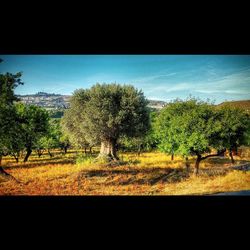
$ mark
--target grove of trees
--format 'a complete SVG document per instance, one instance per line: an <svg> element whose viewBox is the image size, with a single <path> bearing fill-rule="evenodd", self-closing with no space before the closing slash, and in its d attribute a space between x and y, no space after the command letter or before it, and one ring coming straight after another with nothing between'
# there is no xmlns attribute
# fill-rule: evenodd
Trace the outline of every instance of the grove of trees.
<svg viewBox="0 0 250 250"><path fill-rule="evenodd" d="M25 105L18 100L14 93L14 89L24 83L20 80L22 75L21 72L14 74L8 73L0 74L0 173L7 174L2 167L1 163L3 156L12 155L18 163L21 154L25 153L23 161L27 162L33 150L36 150L40 156L42 151L46 149L50 153L50 149L59 147L66 152L69 146L69 138L62 133L59 121L54 121L49 117L49 113L44 109L33 105Z"/></svg>
<svg viewBox="0 0 250 250"><path fill-rule="evenodd" d="M71 146L85 150L94 146L100 146L100 153L98 157L113 161L119 160L117 149L135 151L139 154L144 150L151 150L156 148L170 155L173 161L175 155L179 155L186 161L186 165L189 170L188 158L195 156L194 174L198 174L200 162L208 158L221 155L227 151L233 164L234 162L233 153L242 145L250 145L250 123L249 114L238 108L226 106L220 107L211 103L192 98L184 101L179 99L167 104L161 111L150 111L147 106L148 102L142 92L131 85L109 84L97 84L88 89L80 89L75 91L71 99L70 108L65 111L62 118L51 118L49 112L42 108L31 105L25 105L19 102L14 93L14 89L23 83L21 79L21 73L14 74L6 73L0 75L0 172L7 174L1 166L2 156L12 155L18 162L21 155L25 156L23 162L27 161L34 150L40 157L45 150L53 158L52 149L59 148L66 154L69 147Z"/></svg>
<svg viewBox="0 0 250 250"><path fill-rule="evenodd" d="M187 156L196 156L196 160L195 164L194 173L198 175L200 162L210 157L218 156L224 153L228 148L233 163L232 150L244 144L246 134L249 128L249 116L243 111L237 108L227 107L220 109L218 109L215 105L192 98L186 101L178 100L171 103L161 111L157 119L155 127L155 132L159 141L158 147L162 151L173 155L175 154L180 155L187 160ZM211 152L216 149L216 153Z"/></svg>

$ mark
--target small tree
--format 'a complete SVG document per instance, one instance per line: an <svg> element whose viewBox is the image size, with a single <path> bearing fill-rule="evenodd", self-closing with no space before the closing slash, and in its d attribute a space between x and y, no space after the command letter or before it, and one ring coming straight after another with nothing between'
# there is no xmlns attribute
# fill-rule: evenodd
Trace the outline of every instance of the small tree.
<svg viewBox="0 0 250 250"><path fill-rule="evenodd" d="M26 154L24 160L24 162L26 162L37 144L38 141L41 137L46 136L49 131L49 116L47 112L47 111L42 108L36 106L30 105L25 105L21 103L17 103L16 106L17 113L19 118L19 122L21 123L22 131L22 136L23 140L26 150Z"/></svg>
<svg viewBox="0 0 250 250"><path fill-rule="evenodd" d="M223 138L221 137L222 125L218 115L211 104L194 99L192 99L185 101L177 100L165 108L159 117L159 134L161 139L160 146L161 147L168 152L173 152L181 155L184 157L191 155L196 155L196 158L194 174L198 175L200 162L208 158L220 155L222 151L225 151ZM211 155L212 149L217 149L217 153ZM165 110L169 108L169 112ZM165 120L167 124L163 124Z"/></svg>
<svg viewBox="0 0 250 250"><path fill-rule="evenodd" d="M104 157L110 160L117 160L116 147L117 141L120 136L125 135L131 137L141 135L147 131L149 124L149 112L147 108L147 102L142 92L129 85L109 84L95 84L92 88L85 90L82 89L75 91L71 100L70 109L65 112L65 116L62 118L69 134L75 130L88 142L97 140L101 142L101 148L99 157Z"/></svg>
<svg viewBox="0 0 250 250"><path fill-rule="evenodd" d="M39 158L42 156L46 149L44 143L44 137L42 137L34 143L34 150L36 151Z"/></svg>
<svg viewBox="0 0 250 250"><path fill-rule="evenodd" d="M161 151L171 155L171 160L174 160L174 155L177 150L178 150L179 146L179 140L178 136L177 131L178 124L176 124L177 120L173 118L177 117L175 116L180 116L185 113L188 109L188 105L185 103L178 100L174 101L176 102L170 103L169 103L167 107L163 108L160 113L156 120L154 130L155 135L159 142L158 147Z"/></svg>
<svg viewBox="0 0 250 250"><path fill-rule="evenodd" d="M20 137L17 137L19 134L17 130L17 117L15 108L13 102L18 100L14 93L14 89L19 85L24 83L21 80L21 74L20 72L16 74L7 73L5 74L0 74L0 173L7 175L10 175L5 172L1 165L2 157L7 155L12 151L13 141Z"/></svg>
<svg viewBox="0 0 250 250"><path fill-rule="evenodd" d="M62 151L63 149L64 154L66 154L69 147L71 146L70 141L68 136L64 134L61 134L59 141L59 145L61 149Z"/></svg>
<svg viewBox="0 0 250 250"><path fill-rule="evenodd" d="M40 145L41 149L47 149L50 156L51 157L53 156L51 152L51 149L59 148L63 150L66 155L67 151L68 147L69 149L70 144L68 136L65 134L63 134L62 129L60 123L60 119L56 118L57 119L50 119L48 132L45 136L40 139Z"/></svg>
<svg viewBox="0 0 250 250"><path fill-rule="evenodd" d="M13 156L17 163L19 162L19 159L21 155L21 152L25 149L25 145L23 140L22 129L21 125L18 121L19 119L17 116L15 120L16 121L15 124L13 124L11 131L12 131L12 135L9 137L8 144L8 154L12 156ZM16 111L17 110L13 111L16 112Z"/></svg>
<svg viewBox="0 0 250 250"><path fill-rule="evenodd" d="M49 133L43 139L43 146L48 149L57 148L59 148L64 151L65 155L67 152L67 150L70 146L69 137L64 133L63 132L61 124L61 119L59 118L51 118L49 124L50 124L49 129ZM49 149L48 151L51 156Z"/></svg>
<svg viewBox="0 0 250 250"><path fill-rule="evenodd" d="M231 158L231 162L234 163L233 152L234 149L237 153L238 146L239 147L242 145L247 144L247 139L249 135L249 115L243 110L239 108L229 107L231 106L226 106L221 108L218 112L220 116L221 124L222 128L221 135L223 142L224 146L228 149L230 158Z"/></svg>

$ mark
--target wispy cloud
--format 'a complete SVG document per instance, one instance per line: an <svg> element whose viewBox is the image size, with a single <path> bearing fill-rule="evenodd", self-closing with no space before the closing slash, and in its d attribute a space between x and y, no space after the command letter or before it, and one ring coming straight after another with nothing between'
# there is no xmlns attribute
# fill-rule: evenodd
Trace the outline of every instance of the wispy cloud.
<svg viewBox="0 0 250 250"><path fill-rule="evenodd" d="M235 72L221 77L217 77L204 83L205 82L197 84L197 89L196 87L195 92L206 93L208 94L213 93L219 93L224 94L222 93L233 94L250 94L250 68L246 68L243 70L238 71L240 72Z"/></svg>
<svg viewBox="0 0 250 250"><path fill-rule="evenodd" d="M131 82L136 83L148 83L149 81L153 81L158 79L161 78L165 78L176 75L178 73L174 72L171 72L173 73L163 74L158 74L145 77L138 78L131 80Z"/></svg>
<svg viewBox="0 0 250 250"><path fill-rule="evenodd" d="M176 84L172 84L174 85L168 84L156 86L154 88L150 88L151 90L149 91L155 92L153 91L162 92L160 91L167 93L173 92L186 90L190 90L190 84L188 83L180 83Z"/></svg>

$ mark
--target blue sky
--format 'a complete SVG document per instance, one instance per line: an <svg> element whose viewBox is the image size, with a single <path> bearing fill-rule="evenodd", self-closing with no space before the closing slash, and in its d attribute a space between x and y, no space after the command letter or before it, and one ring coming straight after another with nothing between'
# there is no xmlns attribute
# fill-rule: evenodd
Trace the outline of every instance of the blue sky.
<svg viewBox="0 0 250 250"><path fill-rule="evenodd" d="M204 99L208 98L218 103L227 100L243 100L250 99L250 55L4 55L0 56L5 61L0 64L0 72L23 72L23 80L25 84L16 88L16 94L32 94L41 91L52 93L67 94L72 94L74 90L81 88L88 88L97 82L102 83L109 83L114 82L124 84L131 84L142 90L147 98L168 101L178 98L185 99L190 95Z"/></svg>

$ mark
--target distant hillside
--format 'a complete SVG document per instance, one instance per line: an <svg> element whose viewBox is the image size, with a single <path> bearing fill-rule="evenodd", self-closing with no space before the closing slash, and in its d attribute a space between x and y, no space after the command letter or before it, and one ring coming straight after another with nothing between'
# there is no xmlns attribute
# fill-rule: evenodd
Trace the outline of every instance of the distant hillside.
<svg viewBox="0 0 250 250"><path fill-rule="evenodd" d="M42 92L38 92L37 94L23 95L19 95L17 96L21 101L22 102L26 104L30 104L46 108L47 109L64 109L69 107L69 103L70 95L63 95L57 94L51 93L53 94Z"/></svg>
<svg viewBox="0 0 250 250"><path fill-rule="evenodd" d="M148 106L151 108L156 109L162 109L166 104L166 102L157 100L148 100L149 102Z"/></svg>
<svg viewBox="0 0 250 250"><path fill-rule="evenodd" d="M69 95L63 95L51 93L41 92L36 93L38 94L23 95L19 95L16 97L20 98L21 102L22 102L26 104L31 104L46 108L47 109L64 109L69 107L69 100L71 96ZM149 100L149 104L148 106L153 109L160 109L166 104L164 101L154 100Z"/></svg>
<svg viewBox="0 0 250 250"><path fill-rule="evenodd" d="M243 109L249 113L250 113L250 100L244 100L240 101L230 101L224 102L218 105L219 107L222 106L226 106L235 107Z"/></svg>
<svg viewBox="0 0 250 250"><path fill-rule="evenodd" d="M41 92L36 93L38 94L24 95L20 95L16 96L19 97L21 101L22 102L26 104L32 104L34 105L43 107L49 110L63 110L70 107L69 106L70 102L69 101L71 96L69 95L63 95L51 93ZM250 114L250 100L243 100L241 101L232 101L224 102L220 104L217 105L218 107L227 106L239 107L245 110ZM149 107L154 110L159 110L163 108L163 107L167 105L167 102L162 101L158 100L148 100L149 102L148 107Z"/></svg>

